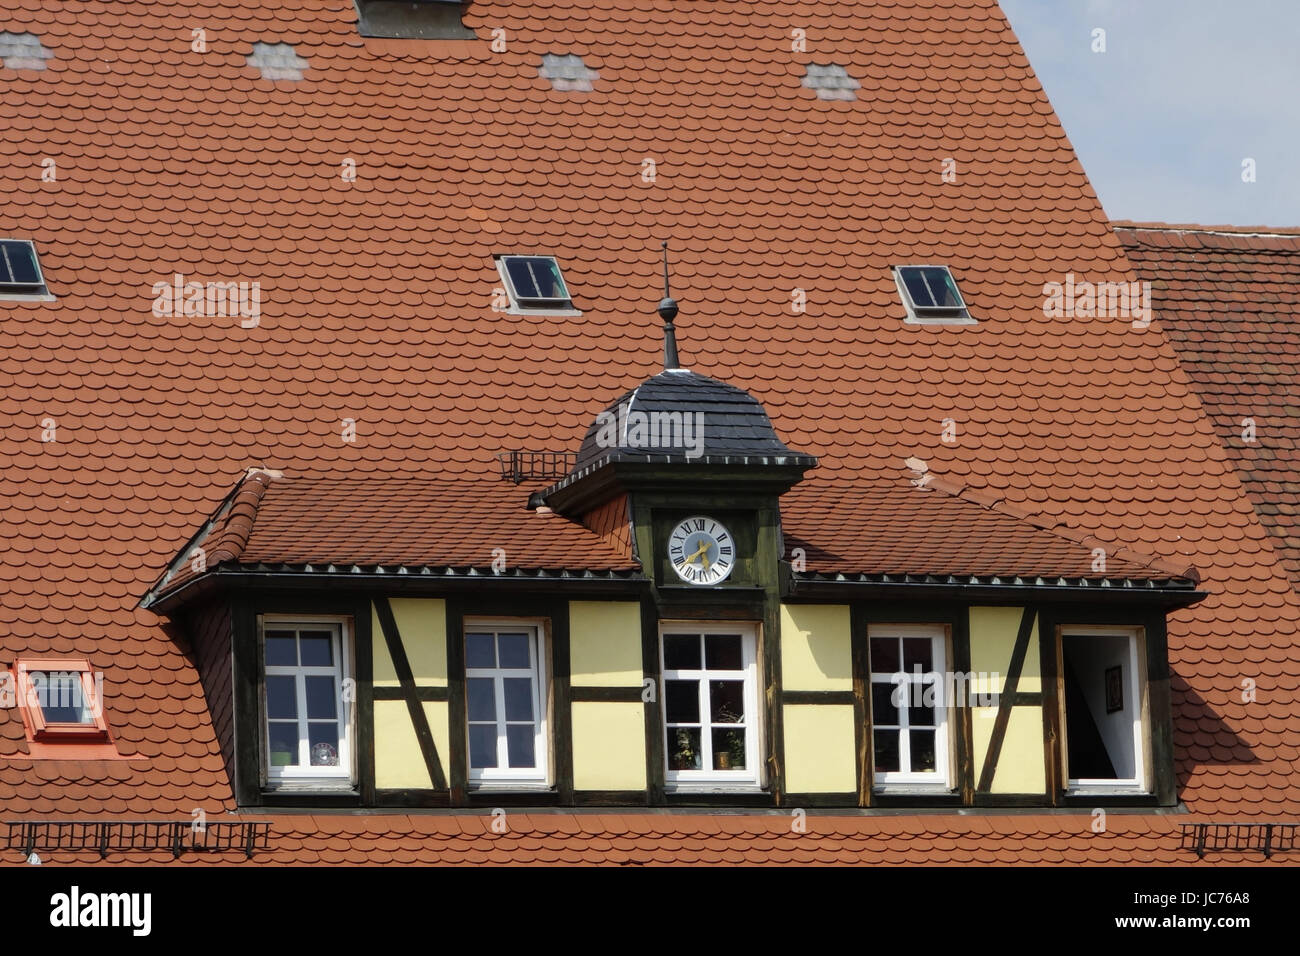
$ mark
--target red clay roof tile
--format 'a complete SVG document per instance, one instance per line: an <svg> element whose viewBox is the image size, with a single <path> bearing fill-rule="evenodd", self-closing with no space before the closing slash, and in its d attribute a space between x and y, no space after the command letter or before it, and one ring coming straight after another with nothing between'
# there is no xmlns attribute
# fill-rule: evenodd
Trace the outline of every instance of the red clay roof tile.
<svg viewBox="0 0 1300 956"><path fill-rule="evenodd" d="M1195 566L1211 598L1169 620L1175 714L1206 707L1205 727L1176 721L1180 795L1194 812L1275 817L1300 810L1300 780L1230 702L1239 674L1283 690L1300 687L1300 605L1216 437L1249 408L1271 441L1295 440L1273 381L1252 382L1259 354L1291 348L1272 318L1248 324L1250 362L1223 341L1240 322L1158 320L1147 330L1114 319L1044 317L1042 287L1072 272L1100 281L1136 278L1050 106L994 0L930 0L797 6L817 50L790 52L787 5L754 7L744 17L671 5L474 2L466 20L479 34L502 23L513 37L507 53L435 55L430 47L362 40L350 4L283 0L250 4L201 0L65 12L39 0L10 0L10 29L31 29L53 55L45 71L2 71L14 105L0 120L0 209L10 234L35 238L55 303L8 303L1 314L0 647L11 656L53 646L89 656L116 691L109 707L119 747L144 759L44 787L40 799L7 801L9 814L216 813L233 805L229 780L176 772L177 761L217 753L210 718L175 706L198 696L193 662L137 599L250 465L279 470L293 480L476 481L497 494L496 453L509 449L574 451L597 410L657 369L658 240L671 239L685 363L753 392L785 441L821 459L821 478L893 482L905 457L1056 528ZM493 311L494 254L526 248L558 256L582 316L509 316ZM902 262L948 261L981 323L963 328L906 327L889 268ZM152 286L179 273L192 280L260 282L261 318L154 316ZM1275 265L1290 239L1212 251L1183 237L1156 255L1158 294L1172 297L1191 255L1249 260L1284 312L1295 280ZM577 52L601 75L593 93L556 93L536 74L543 52ZM289 42L310 65L300 82L264 82L244 62L254 42ZM862 84L854 101L822 101L800 84L808 62L838 61ZM0 787L29 774L12 710L0 712ZM184 15L219 25L201 56L156 24ZM1177 363L1190 342L1200 356L1191 381L1226 397L1208 424ZM1300 739L1291 694L1263 692L1251 707ZM1290 487L1268 457L1253 452L1245 484L1275 495ZM1243 300L1233 281L1206 290L1193 278L1184 305ZM1105 861L1080 837L1065 837L1062 852L1077 862ZM304 844L297 858L345 858L331 839ZM57 181L31 176L30 156L57 157ZM86 787L113 779L116 800L88 800ZM878 846L863 861L925 856ZM672 856L658 836L635 861ZM657 158L656 182L640 180L644 156ZM958 159L957 182L942 181L941 160ZM957 442L942 441L942 419L958 423ZM356 159L356 182L339 177L344 159ZM807 294L807 311L791 312L793 289ZM342 419L356 420L356 442L342 440ZM488 839L476 821L466 845Z"/></svg>

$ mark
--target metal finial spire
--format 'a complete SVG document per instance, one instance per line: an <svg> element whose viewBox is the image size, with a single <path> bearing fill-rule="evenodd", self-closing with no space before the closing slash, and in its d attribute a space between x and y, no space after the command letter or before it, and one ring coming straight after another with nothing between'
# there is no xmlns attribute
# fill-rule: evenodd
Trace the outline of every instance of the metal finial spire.
<svg viewBox="0 0 1300 956"><path fill-rule="evenodd" d="M668 242L663 240L664 297L659 304L658 313L664 322L664 363L666 371L680 368L673 322L678 313L678 305L671 296L669 284Z"/></svg>

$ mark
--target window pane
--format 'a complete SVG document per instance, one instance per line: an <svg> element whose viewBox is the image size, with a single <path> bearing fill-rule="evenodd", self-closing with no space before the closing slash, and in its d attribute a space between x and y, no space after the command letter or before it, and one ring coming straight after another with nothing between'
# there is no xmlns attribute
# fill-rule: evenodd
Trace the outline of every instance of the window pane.
<svg viewBox="0 0 1300 956"><path fill-rule="evenodd" d="M308 724L310 762L312 766L338 766L339 762L338 751L339 740L337 722L313 722Z"/></svg>
<svg viewBox="0 0 1300 956"><path fill-rule="evenodd" d="M666 670L697 670L701 669L700 644L700 637L696 635L664 635L664 665Z"/></svg>
<svg viewBox="0 0 1300 956"><path fill-rule="evenodd" d="M534 717L533 708L533 686L531 678L505 678L504 682L505 716L507 721L533 721Z"/></svg>
<svg viewBox="0 0 1300 956"><path fill-rule="evenodd" d="M701 770L701 737L699 728L670 728L668 735L668 751L669 767L673 770Z"/></svg>
<svg viewBox="0 0 1300 956"><path fill-rule="evenodd" d="M300 644L301 662L303 666L317 666L326 667L333 666L333 638L331 633L327 631L301 631L300 636Z"/></svg>
<svg viewBox="0 0 1300 956"><path fill-rule="evenodd" d="M494 680L490 678L468 678L467 683L467 699L468 721L496 721L496 710Z"/></svg>
<svg viewBox="0 0 1300 956"><path fill-rule="evenodd" d="M493 634L469 633L466 637L466 666L472 668L491 668L495 666L494 638Z"/></svg>
<svg viewBox="0 0 1300 956"><path fill-rule="evenodd" d="M29 249L20 248L15 256L12 251L9 257L13 279L17 283L22 284L33 285L38 282L38 271L36 265L36 260Z"/></svg>
<svg viewBox="0 0 1300 956"><path fill-rule="evenodd" d="M337 719L337 697L334 678L330 676L306 676L307 715L309 719Z"/></svg>
<svg viewBox="0 0 1300 956"><path fill-rule="evenodd" d="M498 764L497 749L497 732L495 724L470 724L469 732L470 766L476 769L496 768Z"/></svg>
<svg viewBox="0 0 1300 956"><path fill-rule="evenodd" d="M266 678L267 715L271 719L293 719L298 716L297 707L296 680L293 676L271 675Z"/></svg>
<svg viewBox="0 0 1300 956"><path fill-rule="evenodd" d="M666 680L665 705L666 719L668 723L696 723L700 722L699 705L699 681Z"/></svg>
<svg viewBox="0 0 1300 956"><path fill-rule="evenodd" d="M2 242L0 246L0 281L18 284L32 285L38 283L36 262L32 248L24 242Z"/></svg>
<svg viewBox="0 0 1300 956"><path fill-rule="evenodd" d="M904 670L910 674L918 664L922 672L926 672L932 669L932 649L933 643L930 638L905 638L903 642L904 648Z"/></svg>
<svg viewBox="0 0 1300 956"><path fill-rule="evenodd" d="M714 770L746 770L745 737L745 730L740 728L731 729L713 729L712 735Z"/></svg>
<svg viewBox="0 0 1300 956"><path fill-rule="evenodd" d="M499 661L499 667L504 668L511 668L528 669L532 667L530 656L530 635L523 633L499 634L497 638Z"/></svg>
<svg viewBox="0 0 1300 956"><path fill-rule="evenodd" d="M928 285L922 274L922 270L906 268L901 270L903 282L915 306L924 307L931 306L935 304Z"/></svg>
<svg viewBox="0 0 1300 956"><path fill-rule="evenodd" d="M932 704L936 699L933 680L922 685L914 684L909 688L912 694L908 701L909 705L908 721L910 726L921 727L936 725L936 709Z"/></svg>
<svg viewBox="0 0 1300 956"><path fill-rule="evenodd" d="M923 276L936 306L956 308L961 306L955 283L948 269L938 268L928 268L923 270Z"/></svg>
<svg viewBox="0 0 1300 956"><path fill-rule="evenodd" d="M892 674L899 670L898 638L889 637L887 638L871 638L870 643L870 669L873 674Z"/></svg>
<svg viewBox="0 0 1300 956"><path fill-rule="evenodd" d="M742 670L744 666L742 652L742 639L740 635L707 635L706 640L706 660L708 669L729 670Z"/></svg>
<svg viewBox="0 0 1300 956"><path fill-rule="evenodd" d="M873 682L871 686L872 702L872 720L874 725L899 725L899 717L898 710L894 704L894 695L897 689L895 685L891 683Z"/></svg>
<svg viewBox="0 0 1300 956"><path fill-rule="evenodd" d="M935 731L931 730L910 730L911 768L912 772L927 772L936 770L935 745Z"/></svg>
<svg viewBox="0 0 1300 956"><path fill-rule="evenodd" d="M46 723L87 724L94 723L86 703L79 672L32 672L29 677Z"/></svg>
<svg viewBox="0 0 1300 956"><path fill-rule="evenodd" d="M513 257L506 261L506 269L518 297L523 299L536 298L567 298L558 266L553 260L547 258Z"/></svg>
<svg viewBox="0 0 1300 956"><path fill-rule="evenodd" d="M297 666L296 638L292 631L266 631L266 666Z"/></svg>
<svg viewBox="0 0 1300 956"><path fill-rule="evenodd" d="M744 681L710 681L710 705L712 722L728 724L742 723L744 719Z"/></svg>
<svg viewBox="0 0 1300 956"><path fill-rule="evenodd" d="M899 731L893 730L875 730L874 735L874 753L875 759L874 768L876 772L889 772L899 770Z"/></svg>
<svg viewBox="0 0 1300 956"><path fill-rule="evenodd" d="M535 271L530 266L531 260L523 258L511 258L506 261L506 269L518 297L523 298L536 298L541 297Z"/></svg>
<svg viewBox="0 0 1300 956"><path fill-rule="evenodd" d="M509 768L532 768L536 766L535 749L535 727L531 724L512 724L507 726L507 740Z"/></svg>
<svg viewBox="0 0 1300 956"><path fill-rule="evenodd" d="M269 762L272 767L293 766L298 765L298 757L299 737L298 726L296 722L270 722L269 727Z"/></svg>

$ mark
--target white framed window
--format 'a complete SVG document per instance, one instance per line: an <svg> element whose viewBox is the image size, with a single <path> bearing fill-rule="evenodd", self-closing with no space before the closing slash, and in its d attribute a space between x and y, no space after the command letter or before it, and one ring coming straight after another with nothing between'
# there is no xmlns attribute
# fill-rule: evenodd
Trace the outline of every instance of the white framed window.
<svg viewBox="0 0 1300 956"><path fill-rule="evenodd" d="M758 787L762 782L762 743L758 701L757 658L757 627L751 623L661 624L660 635L663 710L665 721L666 782L670 787L716 789Z"/></svg>
<svg viewBox="0 0 1300 956"><path fill-rule="evenodd" d="M1149 707L1146 691L1145 645L1142 628L1094 627L1062 627L1061 632L1059 669L1064 692L1061 698L1063 737L1061 750L1068 790L1076 792L1094 791L1140 793L1150 792L1150 756L1147 735Z"/></svg>
<svg viewBox="0 0 1300 956"><path fill-rule="evenodd" d="M466 621L465 628L466 694L469 779L471 786L541 786L549 783L550 769L547 714L549 698L544 636L541 624L516 621Z"/></svg>
<svg viewBox="0 0 1300 956"><path fill-rule="evenodd" d="M977 324L966 305L948 266L942 265L908 265L895 267L894 276L907 315L906 322L912 324L963 325Z"/></svg>
<svg viewBox="0 0 1300 956"><path fill-rule="evenodd" d="M495 260L508 298L510 314L537 314L571 316L582 315L575 307L556 258L552 256L530 255L500 255Z"/></svg>
<svg viewBox="0 0 1300 956"><path fill-rule="evenodd" d="M952 704L946 697L947 631L939 625L880 625L868 628L873 772L874 786L879 789L951 789L952 779L949 712Z"/></svg>
<svg viewBox="0 0 1300 956"><path fill-rule="evenodd" d="M351 787L355 780L352 694L344 693L351 676L352 639L348 619L333 617L264 615L260 627L264 672L262 704L266 780L271 787Z"/></svg>

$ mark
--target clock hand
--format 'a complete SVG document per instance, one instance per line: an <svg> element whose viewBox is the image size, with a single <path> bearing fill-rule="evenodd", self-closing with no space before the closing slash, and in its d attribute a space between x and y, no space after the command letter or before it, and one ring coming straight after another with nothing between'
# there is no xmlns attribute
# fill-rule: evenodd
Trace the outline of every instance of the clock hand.
<svg viewBox="0 0 1300 956"><path fill-rule="evenodd" d="M686 564L691 564L695 562L695 560L703 555L706 563L705 566L707 569L707 552L709 547L709 543L705 541L696 552L686 559Z"/></svg>

